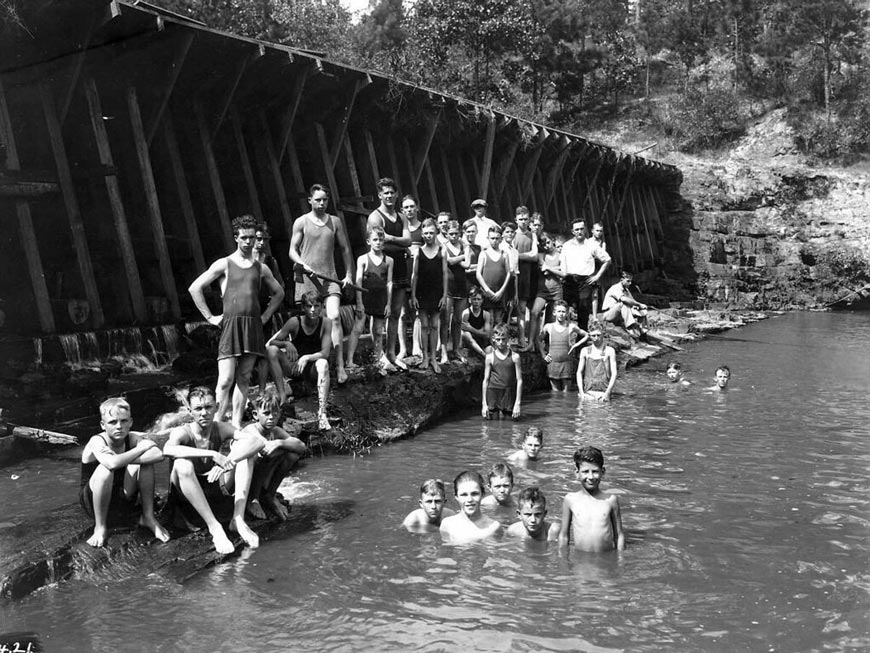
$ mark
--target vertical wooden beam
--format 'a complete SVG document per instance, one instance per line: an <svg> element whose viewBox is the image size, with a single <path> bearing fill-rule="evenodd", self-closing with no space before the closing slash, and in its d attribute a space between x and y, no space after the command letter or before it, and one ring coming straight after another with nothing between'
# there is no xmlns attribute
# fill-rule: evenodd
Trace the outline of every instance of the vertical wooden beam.
<svg viewBox="0 0 870 653"><path fill-rule="evenodd" d="M185 60L195 37L193 31L183 36L174 57L171 65L171 69L163 89L162 96L159 102L152 112L152 116L148 122L147 137L147 143L150 146L159 127L162 118L169 103L172 94L182 69Z"/></svg>
<svg viewBox="0 0 870 653"><path fill-rule="evenodd" d="M441 162L442 172L444 180L444 186L447 193L449 206L454 219L459 220L461 223L463 220L459 213L453 188L451 176L451 172L446 152L444 148L440 146L439 151L439 157Z"/></svg>
<svg viewBox="0 0 870 653"><path fill-rule="evenodd" d="M490 113L490 118L487 129L485 144L481 169L479 173L479 182L480 196L486 200L490 185L490 178L491 174L497 123L497 118L494 113Z"/></svg>
<svg viewBox="0 0 870 653"><path fill-rule="evenodd" d="M464 197L463 200L463 205L467 216L472 213L470 208L468 208L473 200L479 197L479 195L472 195L463 163L465 158L462 152L454 153L454 157L459 157L454 159L454 168L458 173Z"/></svg>
<svg viewBox="0 0 870 653"><path fill-rule="evenodd" d="M222 94L224 100L217 112L215 122L209 131L209 136L217 134L225 118L243 76L248 66L253 59L255 55L247 55L240 58L235 69L230 77L230 84L229 89Z"/></svg>
<svg viewBox="0 0 870 653"><path fill-rule="evenodd" d="M359 198L363 195L362 189L359 176L353 151L353 146L350 138L345 138L344 143L345 157L353 191L356 198ZM362 208L362 203L361 198L354 201L358 208Z"/></svg>
<svg viewBox="0 0 870 653"><path fill-rule="evenodd" d="M293 181L294 189L299 199L299 205L303 214L310 210L310 206L307 199L308 195L305 185L300 163L293 139L291 138L286 144L285 148L287 155Z"/></svg>
<svg viewBox="0 0 870 653"><path fill-rule="evenodd" d="M272 137L265 110L261 109L258 114L260 124L259 137L259 149L265 153L266 159L265 167L271 175L282 218L282 223L284 227L284 234L289 242L292 235L292 227L293 219L279 163L279 159L275 150Z"/></svg>
<svg viewBox="0 0 870 653"><path fill-rule="evenodd" d="M235 139L239 154L239 163L242 170L248 192L248 197L252 213L257 220L262 223L264 220L264 215L260 204L258 191L256 185L248 153L246 141L237 111L234 108L231 112L231 120Z"/></svg>
<svg viewBox="0 0 870 653"><path fill-rule="evenodd" d="M427 162L432 143L438 127L439 122L443 112L443 108L439 107L437 114L429 121L424 139L420 144L414 158L413 176L415 184L419 184L423 169Z"/></svg>
<svg viewBox="0 0 870 653"><path fill-rule="evenodd" d="M134 251L117 175L114 173L105 175L105 182L117 237L117 242L121 255L134 317L136 322L143 323L147 320L147 311ZM98 90L94 78L89 78L85 84L85 89L93 131L101 164L110 169L115 168L109 139L105 124Z"/></svg>
<svg viewBox="0 0 870 653"><path fill-rule="evenodd" d="M476 157L472 157L471 160L472 171L476 185L475 197L479 197L485 199L487 198L481 191L482 186L480 165L479 164Z"/></svg>
<svg viewBox="0 0 870 653"><path fill-rule="evenodd" d="M157 191L152 169L149 151L135 87L131 85L127 89L126 96L137 156L142 177L147 209L151 224L162 283L169 303L172 316L177 320L181 318L181 313L176 285L167 245Z"/></svg>
<svg viewBox="0 0 870 653"><path fill-rule="evenodd" d="M194 109L207 172L220 223L219 227L223 238L225 250L229 252L234 249L229 214L217 164L212 145L212 139L204 113L200 104L197 100L194 105Z"/></svg>
<svg viewBox="0 0 870 653"><path fill-rule="evenodd" d="M381 176L378 164L377 157L371 132L367 129L365 129L364 134L372 175L376 181L381 178Z"/></svg>
<svg viewBox="0 0 870 653"><path fill-rule="evenodd" d="M356 99L361 89L369 83L368 77L364 77L356 80L347 103L344 113L338 125L338 129L329 152L329 157L333 171L337 164L338 158L341 152Z"/></svg>
<svg viewBox="0 0 870 653"><path fill-rule="evenodd" d="M434 212L439 212L443 210L440 205L434 174L429 160L427 159L425 163L425 168L427 183L430 193L430 199L434 208Z"/></svg>
<svg viewBox="0 0 870 653"><path fill-rule="evenodd" d="M598 177L605 161L605 154L597 147L595 151L599 158L599 161L595 171L588 183L588 188L591 189L596 186ZM584 210L590 199L590 194L587 192L587 197L581 210Z"/></svg>
<svg viewBox="0 0 870 653"><path fill-rule="evenodd" d="M401 140L402 152L404 160L404 167L409 173L409 179L411 190L411 194L415 197L419 207L421 200L418 190L417 181L413 172L413 157L411 152L410 143L406 137L402 137Z"/></svg>
<svg viewBox="0 0 870 653"><path fill-rule="evenodd" d="M195 266L197 270L205 270L206 266L200 238L183 163L172 119L171 112L167 112L162 122L163 126L163 136L169 157L180 205Z"/></svg>
<svg viewBox="0 0 870 653"><path fill-rule="evenodd" d="M18 197L15 202L19 228L21 245L24 252L41 328L44 333L53 333L56 329L37 240L34 228L29 201ZM6 158L5 165L8 170L17 171L21 169L16 142L6 99L4 86L0 77L0 141L5 146Z"/></svg>
<svg viewBox="0 0 870 653"><path fill-rule="evenodd" d="M399 167L394 144L394 134L390 133L387 137L387 150L390 169L388 176L394 179L399 186L399 193L406 192L401 190L402 184L402 180L399 174Z"/></svg>
<svg viewBox="0 0 870 653"><path fill-rule="evenodd" d="M290 141L292 129L295 119L303 94L305 84L311 73L311 66L307 66L302 69L294 80L293 89L291 100L283 117L281 131L279 137L279 144L277 150L279 167L282 162L284 156L287 152L287 148Z"/></svg>
<svg viewBox="0 0 870 653"><path fill-rule="evenodd" d="M540 157L543 151L544 144L549 136L549 134L546 130L542 130L540 137L533 151L526 162L523 171L520 189L520 201L526 204L532 192L534 177ZM546 207L539 205L538 211L545 213Z"/></svg>
<svg viewBox="0 0 870 653"><path fill-rule="evenodd" d="M61 128L48 82L42 81L39 86L42 105L49 137L57 169L59 181L72 233L81 278L93 320L92 325L97 328L103 326L105 320L96 282L86 234L70 170Z"/></svg>
<svg viewBox="0 0 870 653"><path fill-rule="evenodd" d="M64 124L69 111L78 81L80 77L83 66L88 50L88 45L96 23L96 18L92 18L85 37L81 45L81 50L74 57L70 79L60 110L60 124Z"/></svg>
<svg viewBox="0 0 870 653"><path fill-rule="evenodd" d="M506 192L506 186L508 174L514 161L519 144L519 138L515 138L510 140L506 147L499 157L499 161L494 173L492 183L492 191L495 202L501 202L503 207L506 206L509 214L513 208L509 195Z"/></svg>
<svg viewBox="0 0 870 653"><path fill-rule="evenodd" d="M324 169L327 178L331 196L333 209L340 218L344 219L344 215L341 209L339 190L332 165L329 147L326 136L325 129L321 123L315 122L315 128Z"/></svg>

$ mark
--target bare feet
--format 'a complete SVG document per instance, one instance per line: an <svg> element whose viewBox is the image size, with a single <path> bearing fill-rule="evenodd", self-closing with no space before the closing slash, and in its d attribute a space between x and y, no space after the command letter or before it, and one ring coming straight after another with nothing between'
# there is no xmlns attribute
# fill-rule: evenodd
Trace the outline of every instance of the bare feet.
<svg viewBox="0 0 870 653"><path fill-rule="evenodd" d="M447 352L443 352L441 356L440 363L441 365L445 365L449 364L450 360L448 355Z"/></svg>
<svg viewBox="0 0 870 653"><path fill-rule="evenodd" d="M462 364L467 364L468 360L466 357L461 354L459 354L457 360Z"/></svg>
<svg viewBox="0 0 870 653"><path fill-rule="evenodd" d="M396 367L401 370L406 371L408 370L408 366L401 357L397 357L393 362Z"/></svg>
<svg viewBox="0 0 870 653"><path fill-rule="evenodd" d="M434 372L440 374L441 370L441 368L438 362L435 358L432 358L430 364Z"/></svg>
<svg viewBox="0 0 870 653"><path fill-rule="evenodd" d="M336 373L337 383L341 385L347 382L348 376L344 368L340 368L342 369L338 369Z"/></svg>
<svg viewBox="0 0 870 653"><path fill-rule="evenodd" d="M258 499L252 499L249 503L246 509L247 513L252 517L256 519L265 520L267 517Z"/></svg>
<svg viewBox="0 0 870 653"><path fill-rule="evenodd" d="M325 414L318 415L318 426L319 430L323 431L327 431L331 429L331 425L328 418Z"/></svg>
<svg viewBox="0 0 870 653"><path fill-rule="evenodd" d="M105 529L99 529L99 530L95 528L92 536L87 540L87 544L93 547L104 547L107 539L107 534Z"/></svg>
<svg viewBox="0 0 870 653"><path fill-rule="evenodd" d="M289 513L281 501L275 496L265 496L263 499L263 503L281 521L286 521Z"/></svg>
<svg viewBox="0 0 870 653"><path fill-rule="evenodd" d="M219 524L214 530L210 529L210 532L215 549L218 553L226 555L234 552L235 548L233 544L229 539L221 526Z"/></svg>
<svg viewBox="0 0 870 653"><path fill-rule="evenodd" d="M388 372L397 372L397 367L384 356L379 361L379 366L383 371Z"/></svg>
<svg viewBox="0 0 870 653"><path fill-rule="evenodd" d="M146 528L152 531L154 535L159 541L164 543L169 541L170 536L167 530L153 517L147 518L143 515L139 521L139 526Z"/></svg>
<svg viewBox="0 0 870 653"><path fill-rule="evenodd" d="M250 548L257 548L259 545L259 537L247 524L241 517L234 517L230 523L229 528L237 533Z"/></svg>

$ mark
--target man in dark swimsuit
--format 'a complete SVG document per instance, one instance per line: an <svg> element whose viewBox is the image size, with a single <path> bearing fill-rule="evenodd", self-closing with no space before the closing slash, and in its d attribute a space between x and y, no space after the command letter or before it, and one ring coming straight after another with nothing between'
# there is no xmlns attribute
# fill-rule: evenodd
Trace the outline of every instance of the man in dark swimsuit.
<svg viewBox="0 0 870 653"><path fill-rule="evenodd" d="M318 426L320 430L330 430L330 425L326 410L330 384L328 365L328 359L332 343L332 321L327 317L322 317L323 301L319 293L315 291L308 291L301 298L302 316L289 318L282 327L267 343L267 356L272 365L274 360L289 376L301 376L308 382L316 384L318 396ZM283 397L284 382L282 377L277 392Z"/></svg>
<svg viewBox="0 0 870 653"><path fill-rule="evenodd" d="M216 261L190 285L189 291L198 309L210 324L222 327L218 350L218 380L215 393L218 404L216 420L224 422L232 390L232 424L240 429L253 368L258 358L265 355L264 338L262 325L269 321L283 299L284 291L270 270L255 260L254 250L257 222L251 215L244 215L233 220L232 226L237 248L235 252ZM212 313L205 298L204 289L216 280L220 280L224 312L219 316ZM259 297L261 284L265 284L271 292L271 299L266 309L261 314Z"/></svg>

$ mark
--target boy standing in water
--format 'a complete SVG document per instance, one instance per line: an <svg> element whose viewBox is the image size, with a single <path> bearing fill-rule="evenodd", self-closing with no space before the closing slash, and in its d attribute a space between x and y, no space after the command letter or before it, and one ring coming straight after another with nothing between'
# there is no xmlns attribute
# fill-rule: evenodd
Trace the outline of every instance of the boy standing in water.
<svg viewBox="0 0 870 653"><path fill-rule="evenodd" d="M142 509L139 525L149 529L163 543L170 539L169 533L156 519L154 513L154 464L163 461L163 454L154 442L131 430L132 422L130 404L124 398L110 398L100 405L101 424L103 432L90 438L81 455L81 483L79 495L81 507L95 520L94 532L87 542L91 546L100 547L105 545L108 534L108 521L122 521L131 517L135 509L135 500L138 492Z"/></svg>
<svg viewBox="0 0 870 653"><path fill-rule="evenodd" d="M566 546L571 542L577 550L593 552L609 551L615 549L624 550L625 544L619 502L616 496L602 491L599 486L605 472L603 453L595 447L584 447L575 451L573 458L576 471L582 485L580 490L566 495L563 502L561 531L559 537L560 546Z"/></svg>
<svg viewBox="0 0 870 653"><path fill-rule="evenodd" d="M666 373L670 383L686 386L691 385L689 381L685 379L681 364L675 361L671 361L666 368Z"/></svg>
<svg viewBox="0 0 870 653"><path fill-rule="evenodd" d="M714 385L706 389L718 392L722 392L726 390L731 376L730 368L726 365L720 365L715 372L715 381Z"/></svg>
<svg viewBox="0 0 870 653"><path fill-rule="evenodd" d="M283 480L293 468L306 450L306 445L277 425L281 406L279 398L275 391L270 389L256 399L253 410L254 422L243 429L241 433L250 433L264 438L265 444L256 460L249 492L248 513L258 519L267 519L263 507L267 508L281 521L285 521L288 516L287 509L277 497L277 490Z"/></svg>
<svg viewBox="0 0 870 653"><path fill-rule="evenodd" d="M516 505L513 497L511 493L514 485L513 471L509 465L504 463L496 463L490 469L488 476L489 486L491 494L481 501L481 507L486 509L497 510L513 509Z"/></svg>
<svg viewBox="0 0 870 653"><path fill-rule="evenodd" d="M558 522L551 522L546 519L547 513L546 498L538 487L529 487L521 491L517 499L517 515L520 520L507 528L507 535L527 539L541 541L558 541L562 525Z"/></svg>
<svg viewBox="0 0 870 653"><path fill-rule="evenodd" d="M609 401L617 376L615 350L605 342L603 329L600 323L593 321L590 326L588 335L592 343L581 350L576 379L580 396L582 400Z"/></svg>
<svg viewBox="0 0 870 653"><path fill-rule="evenodd" d="M543 447L543 432L540 428L532 426L528 428L524 436L521 449L508 457L508 462L521 465L529 462L538 460L540 451Z"/></svg>
<svg viewBox="0 0 870 653"><path fill-rule="evenodd" d="M484 488L484 480L478 472L464 471L454 479L454 491L460 510L457 514L444 518L441 523L440 530L442 537L449 542L462 543L477 541L501 533L502 528L499 522L481 513L480 509Z"/></svg>
<svg viewBox="0 0 870 653"><path fill-rule="evenodd" d="M588 339L588 335L575 323L567 321L568 309L567 303L562 300L555 300L553 314L556 321L545 324L539 336L539 349L543 354L544 360L547 364L547 373L552 391L567 391L570 387L572 379L575 375L575 360L572 354L575 348L583 343Z"/></svg>
<svg viewBox="0 0 870 653"><path fill-rule="evenodd" d="M494 327L492 335L492 351L486 354L482 390L482 416L486 419L491 419L498 413L511 415L514 420L518 419L521 415L522 385L523 387L521 363L519 354L512 352L508 345L508 326L502 322Z"/></svg>
<svg viewBox="0 0 870 653"><path fill-rule="evenodd" d="M408 530L425 532L438 529L444 517L448 517L455 514L453 510L444 507L446 500L446 494L443 482L435 479L428 479L420 485L420 507L408 514L403 522L403 526Z"/></svg>

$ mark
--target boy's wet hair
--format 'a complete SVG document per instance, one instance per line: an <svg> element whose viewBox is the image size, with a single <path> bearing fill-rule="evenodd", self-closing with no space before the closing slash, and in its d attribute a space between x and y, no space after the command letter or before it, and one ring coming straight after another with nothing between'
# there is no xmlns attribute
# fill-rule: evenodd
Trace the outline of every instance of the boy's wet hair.
<svg viewBox="0 0 870 653"><path fill-rule="evenodd" d="M515 222L511 221L505 221L501 226L501 227L503 231L509 229L513 231L517 231L519 229L518 228Z"/></svg>
<svg viewBox="0 0 870 653"><path fill-rule="evenodd" d="M529 438L534 437L538 439L543 446L544 439L544 434L542 429L534 426L530 426L526 431L523 437L523 442Z"/></svg>
<svg viewBox="0 0 870 653"><path fill-rule="evenodd" d="M553 308L563 307L567 309L569 306L567 302L563 300L555 300L553 303Z"/></svg>
<svg viewBox="0 0 870 653"><path fill-rule="evenodd" d="M721 365L716 368L715 373L718 373L719 371L723 371L727 373L730 377L731 373L730 368L726 365Z"/></svg>
<svg viewBox="0 0 870 653"><path fill-rule="evenodd" d="M522 205L517 207L515 211L515 215L529 215L529 210L526 206Z"/></svg>
<svg viewBox="0 0 870 653"><path fill-rule="evenodd" d="M465 220L462 224L462 230L463 232L467 231L469 227L473 227L477 228L477 222L472 218L470 218Z"/></svg>
<svg viewBox="0 0 870 653"><path fill-rule="evenodd" d="M196 386L189 391L187 399L189 404L194 398L198 398L203 400L207 397L211 397L214 401L216 398L214 390L206 386Z"/></svg>
<svg viewBox="0 0 870 653"><path fill-rule="evenodd" d="M682 364L676 361L672 361L668 363L666 370L668 371L673 369L678 371L682 370Z"/></svg>
<svg viewBox="0 0 870 653"><path fill-rule="evenodd" d="M516 502L517 506L521 508L523 504L535 505L540 504L546 510L547 501L545 496L537 486L534 486L525 488L518 494Z"/></svg>
<svg viewBox="0 0 870 653"><path fill-rule="evenodd" d="M323 305L323 299L318 292L313 290L309 290L302 295L300 299L300 304L303 306L307 305L312 306L318 304Z"/></svg>
<svg viewBox="0 0 870 653"><path fill-rule="evenodd" d="M497 336L502 337L507 337L509 333L508 326L504 323L498 323L493 329L491 339Z"/></svg>
<svg viewBox="0 0 870 653"><path fill-rule="evenodd" d="M502 233L502 229L500 225L494 225L489 227L488 233L491 234L495 233L499 235L503 234Z"/></svg>
<svg viewBox="0 0 870 653"><path fill-rule="evenodd" d="M438 228L436 220L432 218L426 218L421 224L421 230L430 227L434 228L437 232Z"/></svg>
<svg viewBox="0 0 870 653"><path fill-rule="evenodd" d="M279 396L274 388L267 388L265 391L256 397L253 403L253 410L260 411L266 409L271 409L274 411L280 410L281 402Z"/></svg>
<svg viewBox="0 0 870 653"><path fill-rule="evenodd" d="M475 297L483 297L482 291L477 285L473 285L468 288L468 298Z"/></svg>
<svg viewBox="0 0 870 653"><path fill-rule="evenodd" d="M329 198L330 194L329 188L322 184L316 183L310 187L309 192L309 199L314 196L315 192L321 191L325 193Z"/></svg>
<svg viewBox="0 0 870 653"><path fill-rule="evenodd" d="M452 214L448 211L440 211L438 214L438 218L445 216L447 217L449 221L452 221Z"/></svg>
<svg viewBox="0 0 870 653"><path fill-rule="evenodd" d="M457 475L453 481L454 495L458 495L458 485L464 482L472 482L477 483L482 493L486 486L485 482L482 476L477 472L466 470Z"/></svg>
<svg viewBox="0 0 870 653"><path fill-rule="evenodd" d="M461 231L461 227L460 222L451 218L448 222L446 226L448 231L452 229L456 229L460 231Z"/></svg>
<svg viewBox="0 0 870 653"><path fill-rule="evenodd" d="M242 229L258 229L258 224L256 218L249 214L244 214L233 219L231 225L233 237L237 236Z"/></svg>
<svg viewBox="0 0 870 653"><path fill-rule="evenodd" d="M446 492L443 481L436 479L426 479L420 486L420 493L421 497L428 494L438 494L442 499L446 498Z"/></svg>
<svg viewBox="0 0 870 653"><path fill-rule="evenodd" d="M418 206L419 204L417 200L414 196L410 194L407 194L402 198L401 203L403 203L408 200L410 200L414 202L415 206Z"/></svg>
<svg viewBox="0 0 870 653"><path fill-rule="evenodd" d="M373 235L378 235L385 238L385 232L384 228L378 225L369 225L367 228L367 238Z"/></svg>
<svg viewBox="0 0 870 653"><path fill-rule="evenodd" d="M395 180L387 177L383 177L378 180L376 186L378 192L379 192L386 188L391 188L395 190L399 190L397 184Z"/></svg>
<svg viewBox="0 0 870 653"><path fill-rule="evenodd" d="M574 464L578 468L580 467L581 463L586 462L596 465L599 467L604 468L604 459L603 454L600 449L590 446L586 446L576 450L573 455Z"/></svg>
<svg viewBox="0 0 870 653"><path fill-rule="evenodd" d="M99 409L101 420L104 420L108 417L110 417L119 410L125 410L131 414L131 408L129 402L123 397L113 397L107 399L100 404Z"/></svg>
<svg viewBox="0 0 870 653"><path fill-rule="evenodd" d="M487 478L490 483L494 477L507 477L512 486L514 482L513 472L510 466L505 463L495 463L490 467Z"/></svg>
<svg viewBox="0 0 870 653"><path fill-rule="evenodd" d="M604 333L604 328L602 323L596 319L590 319L588 326L588 332L597 331Z"/></svg>

